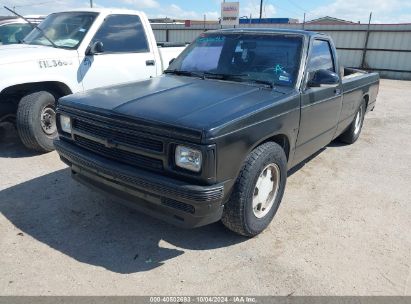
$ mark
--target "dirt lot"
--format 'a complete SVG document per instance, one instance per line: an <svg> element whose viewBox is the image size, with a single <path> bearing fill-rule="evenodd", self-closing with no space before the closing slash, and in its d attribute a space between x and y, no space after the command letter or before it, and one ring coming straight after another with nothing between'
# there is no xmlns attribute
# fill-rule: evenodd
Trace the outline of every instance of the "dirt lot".
<svg viewBox="0 0 411 304"><path fill-rule="evenodd" d="M375 111L367 115L361 139L352 146L331 145L290 175L284 199L276 218L266 232L254 239L246 239L232 234L219 223L195 230L182 230L135 212L118 204L114 200L89 191L71 180L69 171L55 153L37 155L25 150L12 133L0 147L0 295L191 295L195 294L232 295L411 295L411 82L383 80Z"/></svg>

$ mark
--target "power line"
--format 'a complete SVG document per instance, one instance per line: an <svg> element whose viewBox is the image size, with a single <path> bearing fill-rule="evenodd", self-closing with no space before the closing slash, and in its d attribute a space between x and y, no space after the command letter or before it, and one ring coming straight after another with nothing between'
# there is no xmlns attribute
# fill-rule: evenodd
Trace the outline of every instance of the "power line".
<svg viewBox="0 0 411 304"><path fill-rule="evenodd" d="M279 4L273 3L274 7L276 7L282 10L287 11L292 14L298 16L300 16L300 13L289 9L287 9L278 5Z"/></svg>
<svg viewBox="0 0 411 304"><path fill-rule="evenodd" d="M303 8L299 5L297 5L294 1L290 0L287 0L297 8L304 12L308 11L307 10Z"/></svg>
<svg viewBox="0 0 411 304"><path fill-rule="evenodd" d="M13 5L14 8L28 7L31 6L36 6L52 3L59 2L61 1L55 0L53 1L48 1L37 3L28 4L24 5Z"/></svg>

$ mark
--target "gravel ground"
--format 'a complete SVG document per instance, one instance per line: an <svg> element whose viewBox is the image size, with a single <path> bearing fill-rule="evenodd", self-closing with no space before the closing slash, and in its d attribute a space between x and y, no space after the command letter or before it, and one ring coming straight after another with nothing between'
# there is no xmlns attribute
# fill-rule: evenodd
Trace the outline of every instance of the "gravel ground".
<svg viewBox="0 0 411 304"><path fill-rule="evenodd" d="M361 139L351 147L333 143L291 173L282 204L272 224L264 233L253 239L246 239L232 234L219 223L193 230L183 230L138 213L116 203L114 199L94 193L71 180L69 171L55 153L36 155L24 149L12 131L0 146L0 295L234 295L411 295L411 139L411 82L383 80L375 111L367 115Z"/></svg>

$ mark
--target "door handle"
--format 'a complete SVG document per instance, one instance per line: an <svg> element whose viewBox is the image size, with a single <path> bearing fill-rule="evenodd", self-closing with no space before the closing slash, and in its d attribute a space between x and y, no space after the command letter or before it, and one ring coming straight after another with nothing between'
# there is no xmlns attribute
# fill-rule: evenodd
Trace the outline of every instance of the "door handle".
<svg viewBox="0 0 411 304"><path fill-rule="evenodd" d="M155 60L147 60L146 62L146 66L155 66Z"/></svg>
<svg viewBox="0 0 411 304"><path fill-rule="evenodd" d="M334 91L335 95L340 95L341 93L341 89L335 89Z"/></svg>

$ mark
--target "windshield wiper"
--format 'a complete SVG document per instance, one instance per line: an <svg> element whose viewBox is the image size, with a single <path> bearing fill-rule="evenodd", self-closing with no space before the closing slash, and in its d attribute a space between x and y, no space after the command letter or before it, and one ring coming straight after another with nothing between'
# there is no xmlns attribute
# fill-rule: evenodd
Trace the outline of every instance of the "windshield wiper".
<svg viewBox="0 0 411 304"><path fill-rule="evenodd" d="M220 73L206 72L204 72L205 76L213 76L218 77L225 80L232 80L237 79L241 81L242 82L252 82L254 83L267 85L272 89L276 88L274 82L267 80L245 78L250 75L245 73L241 74Z"/></svg>
<svg viewBox="0 0 411 304"><path fill-rule="evenodd" d="M259 84L264 84L268 86L272 89L276 88L275 87L275 83L272 81L267 80L253 79L247 79L247 81L253 82Z"/></svg>
<svg viewBox="0 0 411 304"><path fill-rule="evenodd" d="M217 73L205 71L201 73L202 72L197 72L182 70L173 69L173 70L168 69L163 72L166 74L171 74L187 76L192 76L199 77L205 79L206 77L209 78L217 78L223 80L237 80L241 82L251 82L259 84L263 84L268 86L272 89L276 88L274 82L268 80L252 79L246 77L250 75L245 73L239 74L221 73Z"/></svg>
<svg viewBox="0 0 411 304"><path fill-rule="evenodd" d="M28 23L33 29L37 29L51 44L54 48L58 48L58 47L52 40L48 38L44 31L39 27L31 22L26 18L23 16L19 14L13 10L5 6L4 7L5 9L9 11L15 15L19 17ZM24 41L23 39L23 43L25 43Z"/></svg>
<svg viewBox="0 0 411 304"><path fill-rule="evenodd" d="M168 70L164 70L165 75L166 74L170 74L186 76L192 76L199 77L204 79L204 73L195 72L191 71L182 70L172 69L166 69Z"/></svg>
<svg viewBox="0 0 411 304"><path fill-rule="evenodd" d="M249 76L249 74L242 73L242 74L222 73L218 73L210 72L205 71L204 74L206 76L212 76L223 79L234 79L238 78L245 77Z"/></svg>

